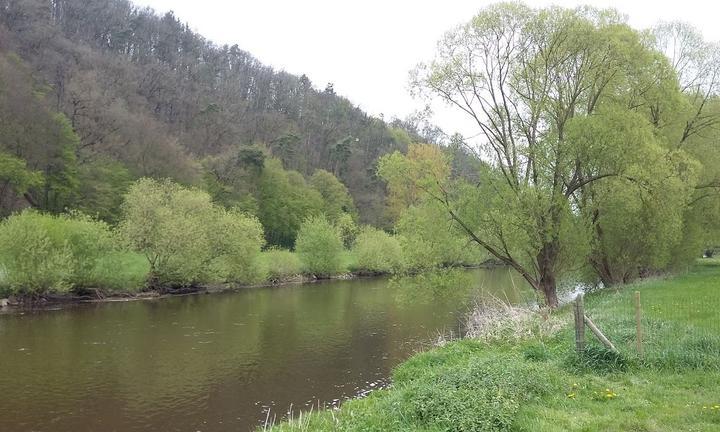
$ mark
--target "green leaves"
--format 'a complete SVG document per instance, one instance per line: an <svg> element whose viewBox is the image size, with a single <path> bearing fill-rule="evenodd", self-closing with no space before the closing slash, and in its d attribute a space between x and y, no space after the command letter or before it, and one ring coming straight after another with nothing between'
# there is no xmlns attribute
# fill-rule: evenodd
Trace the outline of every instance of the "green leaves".
<svg viewBox="0 0 720 432"><path fill-rule="evenodd" d="M141 179L128 189L123 206L123 219L118 228L121 235L131 249L144 254L151 266L151 284L158 284L162 287L178 285L188 285L212 281L249 283L257 281L261 276L257 259L263 244L263 230L257 219L235 210L227 210L212 204L209 194L196 189L188 189L169 181L158 181L150 179Z"/></svg>
<svg viewBox="0 0 720 432"><path fill-rule="evenodd" d="M302 224L299 231L295 246L296 251L300 259L304 271L313 274L320 276L326 276L339 273L347 269L343 268L342 252L344 251L343 243L339 233L335 227L322 216L307 218Z"/></svg>

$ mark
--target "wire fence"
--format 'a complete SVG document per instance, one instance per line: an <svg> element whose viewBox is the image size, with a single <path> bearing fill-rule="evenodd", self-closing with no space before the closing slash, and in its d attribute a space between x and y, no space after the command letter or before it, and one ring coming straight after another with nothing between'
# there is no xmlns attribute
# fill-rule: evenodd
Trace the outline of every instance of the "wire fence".
<svg viewBox="0 0 720 432"><path fill-rule="evenodd" d="M575 302L576 349L581 352L588 350L602 349L615 352L624 359L648 366L671 369L684 369L691 368L720 370L720 277L711 277L701 270L697 272L660 283L647 282L619 291L610 290L584 298L580 296ZM599 331L599 335L592 330L593 326ZM609 344L603 343L603 337Z"/></svg>

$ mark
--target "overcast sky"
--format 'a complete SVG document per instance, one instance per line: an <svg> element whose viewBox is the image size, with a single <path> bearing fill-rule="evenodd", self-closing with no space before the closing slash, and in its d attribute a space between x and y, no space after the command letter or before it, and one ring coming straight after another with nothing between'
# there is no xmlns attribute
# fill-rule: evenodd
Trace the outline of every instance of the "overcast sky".
<svg viewBox="0 0 720 432"><path fill-rule="evenodd" d="M214 0L135 0L136 4L152 6L157 12L174 11L177 17L210 40L220 44L236 44L271 66L296 74L306 74L316 86L322 88L329 82L334 83L337 92L373 115L384 114L386 119L396 116L401 118L424 107L422 101L414 100L408 93L408 73L417 63L432 57L435 45L445 31L468 20L480 9L493 1L441 0L361 0L349 1L327 0L256 0L252 1ZM720 7L712 0L639 1L589 0L583 1L563 0L549 1L539 0L525 2L534 6L554 4L570 7L582 4L590 4L600 7L614 7L628 16L630 24L637 28L647 28L660 21L681 20L692 24L701 30L708 40L720 41ZM472 133L451 111L435 105L435 123L450 133L459 129L467 135Z"/></svg>

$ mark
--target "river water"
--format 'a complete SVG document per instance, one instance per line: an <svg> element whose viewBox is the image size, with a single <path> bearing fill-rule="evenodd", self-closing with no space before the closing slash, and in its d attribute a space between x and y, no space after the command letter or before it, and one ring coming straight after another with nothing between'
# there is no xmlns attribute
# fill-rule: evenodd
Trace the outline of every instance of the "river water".
<svg viewBox="0 0 720 432"><path fill-rule="evenodd" d="M251 431L269 418L281 419L288 412L332 405L387 384L391 369L440 335L462 331L463 318L477 297L490 294L516 302L528 297L524 283L505 268L390 280L383 278L324 282L315 284L252 289L231 293L168 298L158 300L76 305L71 307L0 315L0 430L4 432L41 431L55 432L112 431Z"/></svg>

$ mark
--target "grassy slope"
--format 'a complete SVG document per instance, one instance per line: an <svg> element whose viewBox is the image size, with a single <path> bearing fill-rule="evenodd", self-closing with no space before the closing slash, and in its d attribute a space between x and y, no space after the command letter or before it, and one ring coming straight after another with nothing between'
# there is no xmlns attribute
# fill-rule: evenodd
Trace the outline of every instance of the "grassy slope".
<svg viewBox="0 0 720 432"><path fill-rule="evenodd" d="M272 431L503 431L720 431L720 262L697 266L691 273L671 279L647 281L615 291L592 294L586 297L586 312L620 349L621 356L611 355L588 337L589 347L586 356L574 354L570 312L566 309L557 314L566 324L552 335L537 331L534 337L491 344L475 341L460 341L414 357L395 370L393 389L375 392L367 398L346 403L341 410L320 412L276 426ZM633 293L640 290L643 299L646 354L643 360L635 353Z"/></svg>

